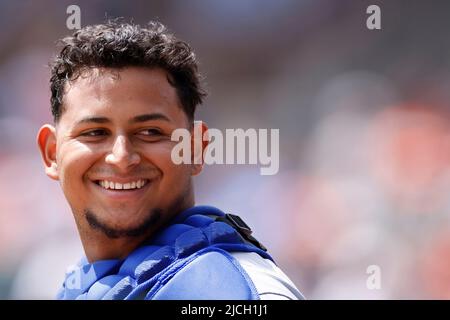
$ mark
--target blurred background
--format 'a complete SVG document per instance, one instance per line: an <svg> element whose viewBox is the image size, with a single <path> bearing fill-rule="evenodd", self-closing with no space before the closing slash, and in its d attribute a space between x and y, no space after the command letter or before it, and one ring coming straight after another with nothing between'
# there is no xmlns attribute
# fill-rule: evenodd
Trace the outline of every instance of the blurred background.
<svg viewBox="0 0 450 320"><path fill-rule="evenodd" d="M66 27L67 7L74 3L81 7L81 26L103 22L106 17L121 17L143 24L156 18L195 49L210 95L198 111L197 118L205 121L213 128L276 128L280 130L280 172L272 176L261 176L257 165L209 165L195 181L198 204L211 204L241 216L253 227L255 236L266 245L279 265L308 299L450 299L450 120L450 1L251 0L91 1L10 1L0 0L0 181L0 299L52 299L62 282L66 268L77 261L82 251L71 212L57 183L46 177L35 141L36 132L43 123L51 122L49 98L49 71L47 64L55 51L56 40L73 32ZM381 30L368 30L366 7L375 3L381 7ZM378 266L381 276L378 290L368 286L368 267Z"/></svg>

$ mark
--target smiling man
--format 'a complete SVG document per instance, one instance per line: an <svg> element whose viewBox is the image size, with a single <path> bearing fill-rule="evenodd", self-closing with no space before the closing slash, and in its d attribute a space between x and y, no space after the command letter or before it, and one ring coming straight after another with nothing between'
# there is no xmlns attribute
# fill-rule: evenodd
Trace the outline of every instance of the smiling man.
<svg viewBox="0 0 450 320"><path fill-rule="evenodd" d="M194 121L195 110L205 95L201 87L195 56L189 46L168 33L162 24L152 22L146 28L131 24L109 22L105 24L85 27L62 41L63 47L52 63L51 90L51 105L55 123L44 125L38 133L38 142L47 176L59 182L73 213L86 256L69 272L58 295L59 299L297 299L302 297L290 280L274 263L264 247L251 236L249 227L237 216L226 214L214 207L195 205L192 177L200 173L203 164L174 164L170 154L177 142L170 139L175 129L184 128L194 132L196 126L207 129L204 123Z"/></svg>

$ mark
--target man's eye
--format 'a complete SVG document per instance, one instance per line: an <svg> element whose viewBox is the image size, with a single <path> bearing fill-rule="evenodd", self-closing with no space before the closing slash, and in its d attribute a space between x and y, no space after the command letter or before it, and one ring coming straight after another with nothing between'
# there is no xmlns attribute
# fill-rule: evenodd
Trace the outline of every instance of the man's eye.
<svg viewBox="0 0 450 320"><path fill-rule="evenodd" d="M92 130L82 133L81 136L89 137L93 137L102 136L106 134L106 131L102 129L94 129L96 130Z"/></svg>
<svg viewBox="0 0 450 320"><path fill-rule="evenodd" d="M161 135L161 134L160 130L152 128L150 129L146 129L139 131L140 136L141 135L148 136L156 136Z"/></svg>

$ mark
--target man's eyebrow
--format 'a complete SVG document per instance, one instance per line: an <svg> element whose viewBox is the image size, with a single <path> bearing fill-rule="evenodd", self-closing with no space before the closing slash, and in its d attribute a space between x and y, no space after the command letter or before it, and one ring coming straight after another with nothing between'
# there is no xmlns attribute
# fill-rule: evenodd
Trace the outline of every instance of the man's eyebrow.
<svg viewBox="0 0 450 320"><path fill-rule="evenodd" d="M144 122L154 120L163 120L169 122L170 122L170 119L165 115L161 113L154 113L150 114L144 114L133 117L129 122L129 123L133 123ZM91 117L87 117L77 121L75 125L77 125L89 123L97 123L99 124L110 123L112 122L109 118L103 117L93 116Z"/></svg>
<svg viewBox="0 0 450 320"><path fill-rule="evenodd" d="M169 122L170 122L170 119L165 115L161 113L152 113L150 114L144 114L133 117L129 122L132 123L144 122L154 120L163 120Z"/></svg>
<svg viewBox="0 0 450 320"><path fill-rule="evenodd" d="M87 117L82 119L78 121L77 121L75 125L78 125L88 123L97 123L101 124L106 123L110 123L111 121L111 120L105 117L98 117L92 116L94 117Z"/></svg>

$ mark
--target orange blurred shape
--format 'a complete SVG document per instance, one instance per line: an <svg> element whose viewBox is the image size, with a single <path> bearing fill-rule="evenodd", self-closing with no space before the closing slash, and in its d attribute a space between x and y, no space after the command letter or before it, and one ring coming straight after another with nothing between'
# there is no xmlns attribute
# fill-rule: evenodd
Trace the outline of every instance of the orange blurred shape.
<svg viewBox="0 0 450 320"><path fill-rule="evenodd" d="M449 115L445 112L429 106L401 105L385 109L375 116L372 124L369 130L368 141L370 149L370 163L375 177L383 189L398 200L415 203L426 211L445 201L445 195L440 188L444 185L450 185L449 165L450 153L450 136Z"/></svg>
<svg viewBox="0 0 450 320"><path fill-rule="evenodd" d="M426 296L435 299L450 299L450 230L446 229L437 236L434 239L423 251L419 269L420 279ZM410 279L410 281L415 281L415 279Z"/></svg>

